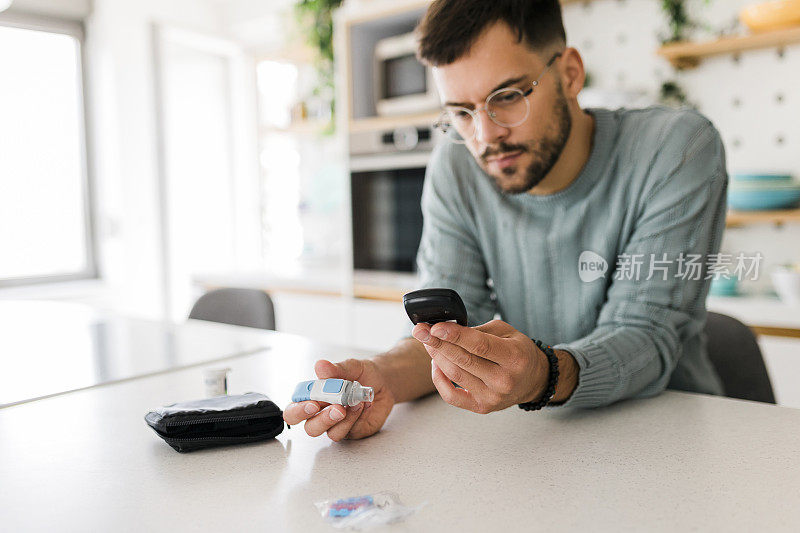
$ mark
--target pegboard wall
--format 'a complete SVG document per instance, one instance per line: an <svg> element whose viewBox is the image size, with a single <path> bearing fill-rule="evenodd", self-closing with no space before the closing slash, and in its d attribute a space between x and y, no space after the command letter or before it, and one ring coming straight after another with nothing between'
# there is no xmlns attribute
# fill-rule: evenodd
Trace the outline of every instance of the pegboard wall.
<svg viewBox="0 0 800 533"><path fill-rule="evenodd" d="M592 0L587 2L567 5L563 10L568 43L579 50L592 80L592 87L609 91L646 93L649 100L656 100L662 83L669 80L676 81L686 93L689 101L714 123L720 132L726 148L729 175L741 171L766 171L791 173L800 181L800 43L779 50L774 48L704 58L696 69L677 71L664 59L656 55L661 36L667 33L666 20L660 9L660 0ZM770 265L789 262L800 262L800 226L790 224L783 227L755 226L727 229L722 250L734 253L760 251L765 257L763 265L768 273ZM714 39L717 31L734 29L740 9L756 0L688 0L691 17L706 27L694 31L693 39ZM768 275L764 275L743 290L755 293L768 292L771 288Z"/></svg>

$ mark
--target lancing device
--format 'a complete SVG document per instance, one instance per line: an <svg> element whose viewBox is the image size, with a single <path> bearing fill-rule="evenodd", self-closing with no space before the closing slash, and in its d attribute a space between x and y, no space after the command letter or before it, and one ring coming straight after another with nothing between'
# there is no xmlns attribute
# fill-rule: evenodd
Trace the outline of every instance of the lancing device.
<svg viewBox="0 0 800 533"><path fill-rule="evenodd" d="M324 379L300 382L295 389L292 398L292 402L298 402L312 400L347 406L355 406L364 401L369 402L373 401L374 395L374 388L362 386L358 381L350 381L342 379Z"/></svg>

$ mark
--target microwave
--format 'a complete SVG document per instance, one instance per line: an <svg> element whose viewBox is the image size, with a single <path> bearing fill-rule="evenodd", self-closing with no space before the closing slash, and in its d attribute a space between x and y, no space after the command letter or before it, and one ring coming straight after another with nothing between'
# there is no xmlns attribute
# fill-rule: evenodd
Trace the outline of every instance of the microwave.
<svg viewBox="0 0 800 533"><path fill-rule="evenodd" d="M376 111L378 115L394 115L422 113L438 109L440 105L439 97L432 76L432 69L422 64L416 57L416 37L413 32L380 40L376 43L374 55L374 70Z"/></svg>

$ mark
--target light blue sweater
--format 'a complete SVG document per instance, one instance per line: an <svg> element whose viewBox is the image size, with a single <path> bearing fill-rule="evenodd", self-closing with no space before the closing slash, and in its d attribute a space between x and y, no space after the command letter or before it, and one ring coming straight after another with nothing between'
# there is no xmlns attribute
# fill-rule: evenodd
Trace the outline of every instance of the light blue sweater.
<svg viewBox="0 0 800 533"><path fill-rule="evenodd" d="M496 314L525 334L571 353L580 367L579 382L571 398L560 407L597 407L625 398L652 396L668 388L721 395L722 385L707 356L703 331L706 314L705 302L710 282L706 265L719 250L725 219L727 178L724 149L718 132L706 118L693 111L655 107L642 110L588 110L597 120L590 157L580 174L566 189L550 195L503 194L463 145L446 143L436 147L427 170L422 200L424 228L417 260L423 287L450 287L463 297L472 326L491 320ZM690 265L702 265L702 271L693 270ZM608 267L602 276L603 261Z"/></svg>

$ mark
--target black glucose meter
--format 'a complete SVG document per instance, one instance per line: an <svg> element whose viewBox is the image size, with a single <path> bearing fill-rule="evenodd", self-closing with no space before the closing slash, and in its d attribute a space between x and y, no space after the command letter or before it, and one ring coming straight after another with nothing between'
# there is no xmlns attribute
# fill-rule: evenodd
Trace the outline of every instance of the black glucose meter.
<svg viewBox="0 0 800 533"><path fill-rule="evenodd" d="M403 296L404 307L411 321L415 325L422 322L432 325L441 322L454 321L463 326L467 326L467 313L466 308L461 298L455 290L444 288L430 288L409 292Z"/></svg>

